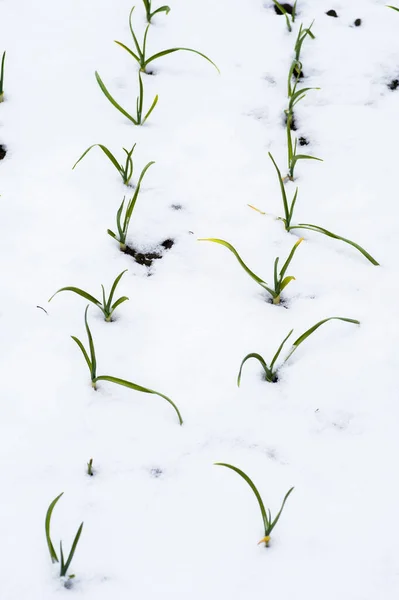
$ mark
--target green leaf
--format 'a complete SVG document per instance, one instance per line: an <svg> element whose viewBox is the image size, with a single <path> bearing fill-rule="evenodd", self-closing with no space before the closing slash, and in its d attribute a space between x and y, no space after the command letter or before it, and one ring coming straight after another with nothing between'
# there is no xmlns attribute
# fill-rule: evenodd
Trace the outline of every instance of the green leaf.
<svg viewBox="0 0 399 600"><path fill-rule="evenodd" d="M120 273L116 278L111 288L111 289L107 304L109 306L111 305L116 288L123 275L129 270L127 269L126 269Z"/></svg>
<svg viewBox="0 0 399 600"><path fill-rule="evenodd" d="M151 13L150 17L150 21L157 13L164 12L166 13L166 16L170 11L171 10L170 7L165 5L166 6L162 6Z"/></svg>
<svg viewBox="0 0 399 600"><path fill-rule="evenodd" d="M4 67L5 63L6 51L4 51L2 56L0 72L0 95L3 95L4 91Z"/></svg>
<svg viewBox="0 0 399 600"><path fill-rule="evenodd" d="M60 576L65 576L71 563L75 553L77 545L79 541L82 531L84 523L82 522L78 529L73 542L67 561L64 566L63 571Z"/></svg>
<svg viewBox="0 0 399 600"><path fill-rule="evenodd" d="M153 394L161 397L167 401L168 403L172 405L178 417L180 425L182 425L183 421L180 413L177 407L172 400L165 395L161 393L155 391L149 388L144 387L126 380L110 376L97 376L95 382L102 380L107 381L141 392L149 394Z"/></svg>
<svg viewBox="0 0 399 600"><path fill-rule="evenodd" d="M91 332L88 324L87 315L89 307L90 306L87 306L85 312L85 325L89 343L89 346L91 358L91 378L92 382L95 380L96 376L96 358L93 340Z"/></svg>
<svg viewBox="0 0 399 600"><path fill-rule="evenodd" d="M281 515L285 505L286 501L291 493L294 489L294 487L292 487L287 493L284 498L281 508L274 520L270 525L267 535L270 535L272 531L277 523Z"/></svg>
<svg viewBox="0 0 399 600"><path fill-rule="evenodd" d="M294 245L280 272L280 281L281 281L285 274L289 266L298 247L303 240L305 238L300 238ZM280 291L284 288L280 287ZM291 278L291 280L293 279L295 278ZM288 281L286 285L288 285Z"/></svg>
<svg viewBox="0 0 399 600"><path fill-rule="evenodd" d="M268 367L265 361L261 355L257 353L251 353L247 355L242 361L240 367L237 379L237 386L240 387L241 380L242 370L245 363L248 359L255 358L260 363L264 370L267 381L271 382L273 378L273 374L272 369Z"/></svg>
<svg viewBox="0 0 399 600"><path fill-rule="evenodd" d="M309 224L298 224L298 225L290 227L290 229L304 229L312 231L321 233L330 237L344 242L354 247L374 265L379 267L379 264L366 250L356 243L346 238L342 237L327 230L321 227L315 225Z"/></svg>
<svg viewBox="0 0 399 600"><path fill-rule="evenodd" d="M122 114L128 119L136 125L140 124L119 104L116 101L109 92L100 77L97 71L95 73L96 79L100 88L106 97L113 106Z"/></svg>
<svg viewBox="0 0 399 600"><path fill-rule="evenodd" d="M196 50L184 47L177 47L175 48L168 49L155 54L144 62L144 68L146 68L148 64L157 59L163 56L179 51L185 51L194 53L202 57L215 67L219 74L220 71L216 64L204 54Z"/></svg>
<svg viewBox="0 0 399 600"><path fill-rule="evenodd" d="M277 351L274 356L270 366L270 369L273 370L274 365L276 362L282 350L282 349L286 342L293 332L293 328L284 339L282 343L280 345Z"/></svg>
<svg viewBox="0 0 399 600"><path fill-rule="evenodd" d="M100 148L109 159L118 171L119 173L121 172L121 168L118 162L114 156L104 145L100 144L94 144L88 148L82 155L74 165L72 169L73 171L77 165L86 155L91 149L97 146Z"/></svg>
<svg viewBox="0 0 399 600"><path fill-rule="evenodd" d="M281 173L271 153L269 152L268 154L273 163L275 168L278 175L279 183L283 201L284 210L287 226L289 226L290 220L290 215L288 206L288 202L286 193L285 188L281 174Z"/></svg>
<svg viewBox="0 0 399 600"><path fill-rule="evenodd" d="M265 509L263 501L254 483L243 471L236 467L232 465L226 463L222 463L216 462L215 465L219 466L223 466L228 468L234 471L238 474L245 480L252 490L258 502L261 513L265 531L265 535L267 535L266 531L267 531L270 526L270 522Z"/></svg>
<svg viewBox="0 0 399 600"><path fill-rule="evenodd" d="M45 524L45 529L46 539L51 559L53 563L59 562L58 557L55 551L51 540L50 529L51 519L54 508L57 503L64 493L63 492L57 496L50 504L46 513Z"/></svg>
<svg viewBox="0 0 399 600"><path fill-rule="evenodd" d="M279 288L280 286L280 291L281 293L290 282L295 280L295 277L293 276L286 276L281 282Z"/></svg>
<svg viewBox="0 0 399 600"><path fill-rule="evenodd" d="M124 49L140 64L141 64L141 61L139 57L129 48L124 44L123 43L116 40L114 40L114 42Z"/></svg>
<svg viewBox="0 0 399 600"><path fill-rule="evenodd" d="M323 320L317 323L310 328L297 339L293 342L293 346L297 348L300 344L304 341L321 326L327 322L333 320L338 320L354 324L360 325L360 321L354 319L338 317L331 317Z"/></svg>
<svg viewBox="0 0 399 600"><path fill-rule="evenodd" d="M144 56L144 52L145 54L144 47L142 51L141 49L136 36L133 29L132 21L132 17L135 6L133 6L130 12L129 17L129 26L131 34L133 38L136 49L140 57L140 63Z"/></svg>
<svg viewBox="0 0 399 600"><path fill-rule="evenodd" d="M63 291L69 291L73 292L89 301L98 306L101 306L101 302L95 298L95 297L84 291L79 288L71 286L67 286L60 289L55 292L48 301L49 303L54 297L54 296Z"/></svg>
<svg viewBox="0 0 399 600"><path fill-rule="evenodd" d="M111 315L117 307L124 302L129 300L129 298L125 296L124 296L120 298L112 305L111 309Z"/></svg>
<svg viewBox="0 0 399 600"><path fill-rule="evenodd" d="M142 181L148 169L156 162L150 161L143 169L139 178L133 197L129 200L128 206L126 210L123 228L123 233L126 237L130 221L132 214L134 208L139 194Z"/></svg>
<svg viewBox="0 0 399 600"><path fill-rule="evenodd" d="M151 114L158 102L158 95L156 95L150 108L146 114L144 119L142 122L143 126L144 124Z"/></svg>
<svg viewBox="0 0 399 600"><path fill-rule="evenodd" d="M77 337L73 336L70 337L76 342L76 343L80 349L85 359L87 364L91 374L92 371L92 364L86 350L85 349L82 343Z"/></svg>
<svg viewBox="0 0 399 600"><path fill-rule="evenodd" d="M251 278L263 287L266 286L262 285L267 283L259 277L252 271L249 268L244 262L234 247L228 242L221 239L213 238L199 238L198 241L208 241L222 245L229 249L234 255L241 266Z"/></svg>
<svg viewBox="0 0 399 600"><path fill-rule="evenodd" d="M399 12L399 8L394 6L389 5L385 5L388 7L394 10Z"/></svg>

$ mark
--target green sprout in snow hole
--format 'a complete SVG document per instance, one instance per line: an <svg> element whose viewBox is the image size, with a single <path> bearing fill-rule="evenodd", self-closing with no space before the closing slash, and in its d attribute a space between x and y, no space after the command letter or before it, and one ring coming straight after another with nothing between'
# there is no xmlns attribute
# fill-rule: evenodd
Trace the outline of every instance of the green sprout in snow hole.
<svg viewBox="0 0 399 600"><path fill-rule="evenodd" d="M270 509L266 509L261 496L253 481L240 469L232 465L225 463L214 463L215 465L226 467L234 471L238 474L245 480L252 490L258 502L262 517L264 529L264 537L257 544L265 543L265 548L269 546L271 534L279 520L285 505L287 499L294 489L294 487L290 488L284 498L280 509L275 518L273 520L272 518Z"/></svg>
<svg viewBox="0 0 399 600"><path fill-rule="evenodd" d="M101 284L103 301L102 302L90 294L79 288L71 286L63 287L53 294L48 302L50 302L59 292L66 291L70 291L77 294L96 305L102 312L104 316L104 320L109 323L112 319L112 315L116 308L124 302L130 299L125 296L121 297L112 304L114 294L119 281L127 270L127 268L117 276L112 286L108 299L106 299L104 286Z"/></svg>
<svg viewBox="0 0 399 600"><path fill-rule="evenodd" d="M99 147L107 157L113 165L120 175L125 185L128 186L132 177L134 169L133 161L132 156L137 143L135 143L129 151L125 148L122 148L126 155L126 158L124 164L123 162L119 164L118 161L108 148L101 144L94 144L88 148L86 150L76 162L72 168L73 171L78 164L88 153L91 149L95 147Z"/></svg>
<svg viewBox="0 0 399 600"><path fill-rule="evenodd" d="M0 70L0 103L4 101L4 66L5 62L6 52L4 51L2 56Z"/></svg>
<svg viewBox="0 0 399 600"><path fill-rule="evenodd" d="M108 234L118 242L122 251L126 251L127 247L126 240L131 217L139 194L142 181L148 169L155 163L152 161L147 164L142 171L137 184L134 194L125 207L125 197L123 200L117 212L116 216L117 234L108 228L107 232ZM122 219L122 215L124 208L125 210L124 216Z"/></svg>
<svg viewBox="0 0 399 600"><path fill-rule="evenodd" d="M290 13L286 10L285 6L276 0L273 0L277 14L283 14L285 17L288 31L291 32L292 30L291 21L292 21L293 24L295 21L296 16L296 12L297 0L295 0L294 4L291 8L291 12ZM291 16L291 20L290 19L290 14Z"/></svg>
<svg viewBox="0 0 399 600"><path fill-rule="evenodd" d="M288 354L279 367L275 368L276 361L277 361L284 346L288 339L292 335L293 330L290 331L278 348L269 366L261 355L257 353L250 353L242 360L237 379L237 385L240 386L243 367L247 360L254 358L260 363L263 369L264 378L267 382L274 383L278 381L278 371L288 360L299 346L302 343L321 326L327 322L333 320L338 320L353 324L360 325L359 321L354 319L339 317L330 317L318 322L306 331L297 339L293 342L292 347Z"/></svg>
<svg viewBox="0 0 399 600"><path fill-rule="evenodd" d="M50 556L53 563L60 563L60 577L65 577L72 561L80 538L83 527L83 521L77 531L69 554L65 563L65 561L63 552L62 541L60 541L60 562L52 542L50 534L50 529L52 513L56 504L62 496L64 492L56 497L50 504L46 514L45 523L45 533ZM73 574L68 576L70 580L76 576Z"/></svg>
<svg viewBox="0 0 399 600"><path fill-rule="evenodd" d="M94 475L93 464L93 458L90 458L89 462L87 464L87 473L89 476L93 476Z"/></svg>
<svg viewBox="0 0 399 600"><path fill-rule="evenodd" d="M150 56L146 54L147 37L150 24L147 25L144 35L141 47L133 29L132 18L133 11L135 7L133 7L130 12L129 17L129 25L135 48L135 52L121 42L115 40L116 43L130 54L139 65L140 71L148 73L147 68L149 64L164 56L180 51L186 51L194 53L202 57L214 66L219 73L219 69L214 62L204 54L194 49L183 47L176 47L167 49Z"/></svg>
<svg viewBox="0 0 399 600"><path fill-rule="evenodd" d="M150 24L152 19L155 15L159 13L164 12L167 14L171 11L170 7L165 5L158 8L153 11L152 10L152 0L143 0L143 2L146 12L146 17L148 24Z"/></svg>
<svg viewBox="0 0 399 600"><path fill-rule="evenodd" d="M274 287L270 287L266 282L249 269L233 246L224 240L213 238L200 238L199 241L210 241L224 246L232 252L245 272L255 281L270 294L273 304L279 304L281 300L281 293L291 281L295 280L295 277L285 275L288 268L299 245L304 240L301 237L294 245L287 259L279 272L278 271L279 256L274 260Z"/></svg>
<svg viewBox="0 0 399 600"><path fill-rule="evenodd" d="M346 238L340 236L326 229L316 225L307 223L301 223L296 225L292 224L294 209L298 195L298 186L290 203L288 200L284 182L281 173L271 153L269 151L269 156L272 161L277 173L282 197L284 212L284 217L276 217L278 220L283 222L286 231L290 232L297 229L302 229L324 234L328 237L342 241L352 246L356 249L369 261L377 267L379 264L366 250L356 243ZM248 205L262 214L265 214L254 206Z"/></svg>
<svg viewBox="0 0 399 600"><path fill-rule="evenodd" d="M170 398L163 394L123 379L118 378L106 375L97 375L97 362L93 339L88 323L87 316L89 306L86 306L84 321L88 340L89 348L89 352L87 352L82 342L76 336L71 336L80 349L82 353L90 372L91 384L94 390L97 390L97 383L100 381L107 381L143 393L156 395L166 400L175 410L179 420L180 425L182 425L183 421L180 413L177 407Z"/></svg>
<svg viewBox="0 0 399 600"><path fill-rule="evenodd" d="M97 71L96 70L95 74L98 85L111 104L122 114L136 126L140 126L144 124L151 114L158 102L158 95L156 95L149 109L143 117L144 93L144 88L140 71L138 76L139 88L139 95L136 99L136 113L135 117L125 110L115 99L108 90Z"/></svg>

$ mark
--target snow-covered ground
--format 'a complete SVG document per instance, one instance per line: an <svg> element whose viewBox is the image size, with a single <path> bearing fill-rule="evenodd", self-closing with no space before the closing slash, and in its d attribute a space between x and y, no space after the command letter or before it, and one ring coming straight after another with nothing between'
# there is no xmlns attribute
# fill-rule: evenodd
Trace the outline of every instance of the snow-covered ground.
<svg viewBox="0 0 399 600"><path fill-rule="evenodd" d="M158 60L154 76L144 76L147 105L158 92L159 102L145 127L134 127L107 102L94 79L95 69L118 100L133 110L137 89L137 64L113 39L132 45L128 24L131 0L0 0L0 53L6 49L5 102L0 105L0 141L8 150L0 166L0 270L2 283L0 313L0 472L1 476L0 549L2 600L46 600L70 595L87 600L107 599L240 600L255 598L326 600L397 600L399 588L398 435L398 191L396 187L399 129L399 91L390 91L388 83L399 76L399 14L385 7L385 0L298 0L298 16L291 34L269 0L170 0L171 13L155 17L148 39L150 53L175 45L200 49L216 62L222 74L195 54L179 52ZM286 257L296 239L273 217L282 215L280 189L268 151L286 172L286 141L283 113L286 103L286 81L299 24L311 25L317 39L303 42L304 85L315 87L297 109L298 134L310 139L305 151L324 160L298 162L296 182L286 184L290 197L299 186L295 221L318 224L364 246L382 265L375 268L354 247L308 231L287 273L297 278L286 289L286 307L271 305L226 248L196 240L202 237L221 237L234 245L251 268L270 283L275 256ZM115 228L115 215L124 195L131 194L100 150L94 148L73 172L72 165L89 145L102 142L118 156L136 141L134 183L146 162L156 161L145 177L128 236L137 249L152 249L169 237L176 242L149 270L121 252L105 230ZM89 321L97 351L98 373L124 378L167 394L180 408L185 424L180 427L173 409L162 399L103 382L93 392L87 367L71 335L87 343L84 326L85 299L63 292L47 303L58 288L74 284L96 296L127 268L116 294L131 298L117 309L114 323L105 323L97 307L89 308ZM246 363L240 388L235 384L240 361L249 352L260 352L268 361L291 328L297 336L319 320L332 315L359 319L361 326L334 321L323 326L302 345L282 369L276 385L263 381L256 361ZM81 520L85 526L70 570L77 575L71 590L64 587L50 561L43 527L48 504L61 492L65 492L53 513L52 538L68 550ZM295 486L267 549L256 544L263 535L260 511L251 490L237 474L212 464L219 461L237 465L251 476L274 514L288 489ZM137 0L133 21L141 39L145 26L143 5ZM86 462L93 457L95 476L86 475ZM338 18L326 16L328 9L336 9ZM267 215L250 210L251 203Z"/></svg>

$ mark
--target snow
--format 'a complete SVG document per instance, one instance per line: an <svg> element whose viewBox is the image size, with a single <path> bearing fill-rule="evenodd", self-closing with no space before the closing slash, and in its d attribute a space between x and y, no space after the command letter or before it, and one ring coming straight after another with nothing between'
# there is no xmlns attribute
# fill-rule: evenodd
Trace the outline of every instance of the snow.
<svg viewBox="0 0 399 600"><path fill-rule="evenodd" d="M298 0L299 14L291 35L269 1L255 0L170 0L171 14L156 16L148 34L150 53L178 45L199 49L216 62L222 74L195 54L178 52L158 61L155 77L145 76L145 107L159 93L159 102L145 127L134 127L108 103L95 82L95 69L120 103L133 109L137 91L137 65L113 40L132 45L127 22L131 4L126 0L0 1L0 53L6 48L5 101L0 107L0 141L9 151L0 165L0 270L2 278L0 369L2 400L0 427L0 467L2 486L0 521L1 597L5 600L46 600L71 595L85 600L174 598L243 600L264 594L277 600L299 597L309 600L396 600L399 587L397 454L398 272L396 183L399 95L386 85L399 76L399 16L379 0L326 1ZM311 25L317 38L304 40L302 56L307 85L316 87L297 108L298 133L312 140L306 151L324 160L298 162L296 182L286 184L289 197L300 187L294 221L315 223L361 244L382 264L376 268L349 245L307 231L288 272L297 278L286 289L287 308L271 305L226 248L196 239L213 236L231 242L253 271L270 283L275 256L285 259L297 237L284 232L279 185L268 152L286 172L286 141L282 115L286 104L286 80L299 24ZM147 161L156 161L146 175L129 230L129 241L150 251L168 237L176 242L149 270L124 254L107 234L123 196L131 193L97 147L72 171L73 164L90 144L103 143L119 157L136 141L134 183ZM180 427L172 407L163 400L102 381L97 392L91 389L88 370L71 334L86 342L83 299L67 291L46 302L58 288L73 284L97 296L126 268L116 294L131 298L117 309L114 323L104 323L101 312L91 305L88 315L97 353L98 373L124 378L168 395L180 409L185 423ZM237 369L247 352L260 352L268 362L290 328L298 336L314 323L331 315L360 319L360 326L332 320L300 346L272 385L262 381L256 361L245 364L240 390L236 385ZM49 503L63 491L52 517L52 535L57 551L60 538L68 551L81 520L85 525L70 571L77 576L66 590L49 558L43 522ZM228 462L246 471L275 515L288 488L295 486L267 549L256 544L263 535L261 516L254 496L242 479L213 462ZM137 0L133 23L142 34L145 27L143 6ZM86 475L86 463L93 456L95 476ZM333 7L338 19L325 15Z"/></svg>

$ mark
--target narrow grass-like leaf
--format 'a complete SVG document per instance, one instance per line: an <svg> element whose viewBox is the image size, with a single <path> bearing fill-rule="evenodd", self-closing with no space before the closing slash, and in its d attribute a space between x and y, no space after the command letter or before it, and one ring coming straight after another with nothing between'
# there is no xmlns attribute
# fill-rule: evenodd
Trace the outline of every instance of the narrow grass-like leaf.
<svg viewBox="0 0 399 600"><path fill-rule="evenodd" d="M270 535L276 524L277 524L280 517L284 508L286 501L291 493L294 489L294 487L292 487L287 493L284 498L283 501L282 505L279 512L278 513L275 518L271 523L268 530L268 534Z"/></svg>
<svg viewBox="0 0 399 600"><path fill-rule="evenodd" d="M105 375L96 377L96 382L102 380L111 382L131 389L137 391L149 394L153 394L161 397L171 404L175 411L178 417L180 425L182 425L183 421L179 410L172 400L164 394L160 393L149 388L144 387L126 380L110 376Z"/></svg>
<svg viewBox="0 0 399 600"><path fill-rule="evenodd" d="M321 326L327 322L333 320L338 320L354 324L360 325L359 321L354 319L339 317L331 317L323 320L314 325L310 328L297 339L293 342L293 346L298 347L304 341Z"/></svg>
<svg viewBox="0 0 399 600"><path fill-rule="evenodd" d="M106 87L97 71L96 70L95 76L99 86L103 93L112 105L122 114L135 125L139 124L137 120L131 115L115 100Z"/></svg>
<svg viewBox="0 0 399 600"><path fill-rule="evenodd" d="M152 62L157 59L172 53L179 51L185 51L194 53L202 57L215 67L219 74L220 71L216 64L208 57L204 54L196 50L184 47L175 47L177 48L172 48L159 52L155 54L149 58L144 62L144 69Z"/></svg>
<svg viewBox="0 0 399 600"><path fill-rule="evenodd" d="M270 369L273 371L274 366L286 342L292 334L293 332L293 328L284 339L282 343L280 345L271 362Z"/></svg>
<svg viewBox="0 0 399 600"><path fill-rule="evenodd" d="M71 286L67 286L59 289L52 295L48 301L49 302L59 293L63 291L70 291L75 293L88 300L94 304L98 306L101 306L101 302L95 298L95 297L81 289L76 287Z"/></svg>
<svg viewBox="0 0 399 600"><path fill-rule="evenodd" d="M4 98L4 71L5 63L6 51L4 51L2 55L1 65L0 70L0 102L3 102Z"/></svg>
<svg viewBox="0 0 399 600"><path fill-rule="evenodd" d="M46 539L51 559L53 563L59 562L59 560L51 540L50 529L52 513L55 506L64 493L63 492L57 496L51 503L48 508L46 515L45 522L45 531Z"/></svg>
<svg viewBox="0 0 399 600"><path fill-rule="evenodd" d="M79 541L82 531L84 523L82 522L78 529L73 542L68 558L66 562L61 570L61 576L65 576L71 563L75 553L77 545Z"/></svg>
<svg viewBox="0 0 399 600"><path fill-rule="evenodd" d="M399 12L399 8L395 6L389 5L385 5L388 7L394 10Z"/></svg>
<svg viewBox="0 0 399 600"><path fill-rule="evenodd" d="M257 360L261 365L264 370L265 374L266 380L271 382L273 378L273 374L271 369L267 365L265 361L261 355L257 353L251 353L247 355L242 361L240 367L237 379L237 385L239 388L241 381L242 371L243 367L247 360L253 358Z"/></svg>
<svg viewBox="0 0 399 600"><path fill-rule="evenodd" d="M290 226L288 230L299 229L303 229L321 233L327 236L344 242L354 247L374 265L379 267L379 264L366 250L356 243L348 239L333 233L330 231L318 226L311 224L306 223L302 223L294 226Z"/></svg>
<svg viewBox="0 0 399 600"><path fill-rule="evenodd" d="M234 255L239 263L251 278L263 287L266 282L259 277L252 271L249 268L244 262L236 250L231 244L224 240L215 238L199 238L198 241L208 241L222 245L229 249Z"/></svg>
<svg viewBox="0 0 399 600"><path fill-rule="evenodd" d="M100 148L112 163L119 173L121 169L120 165L114 156L104 145L100 144L93 144L88 148L76 162L72 168L73 171L79 162L85 157L92 148L96 147L96 146Z"/></svg>
<svg viewBox="0 0 399 600"><path fill-rule="evenodd" d="M251 479L240 469L230 464L218 462L214 465L223 466L228 468L234 471L242 477L251 488L258 502L261 513L265 531L265 535L270 526L269 516L267 515L263 501L255 485Z"/></svg>
<svg viewBox="0 0 399 600"><path fill-rule="evenodd" d="M285 17L288 31L292 33L292 29L290 21L289 16L286 10L278 1L279 0L273 0L274 3L280 11ZM293 22L295 19L295 17L293 17Z"/></svg>
<svg viewBox="0 0 399 600"><path fill-rule="evenodd" d="M120 273L116 278L111 288L109 298L107 304L110 306L112 302L114 294L116 290L116 288L124 274L129 270L127 269L126 269Z"/></svg>

